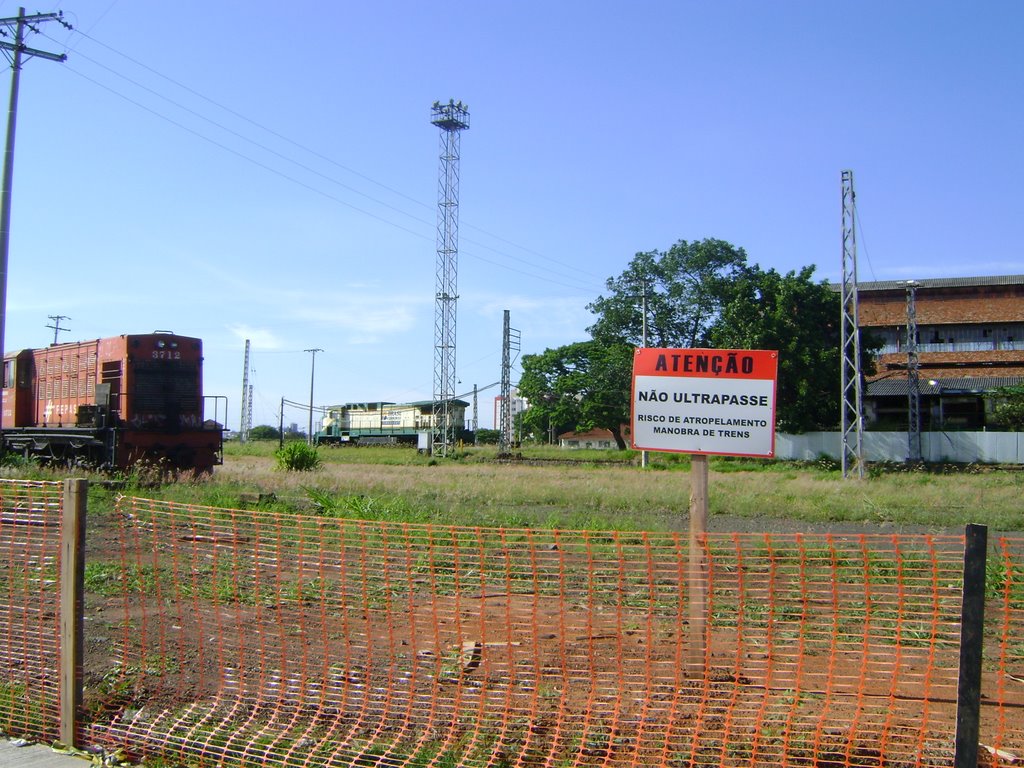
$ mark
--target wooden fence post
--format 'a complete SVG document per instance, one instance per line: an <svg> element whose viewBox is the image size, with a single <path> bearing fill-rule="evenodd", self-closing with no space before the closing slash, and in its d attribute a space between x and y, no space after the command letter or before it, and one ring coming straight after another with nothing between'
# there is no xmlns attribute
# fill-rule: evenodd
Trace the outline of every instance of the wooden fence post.
<svg viewBox="0 0 1024 768"><path fill-rule="evenodd" d="M708 456L694 453L691 457L691 478L688 568L688 676L702 679L705 674L707 613L708 609L708 588L707 565L704 548L706 539L708 512Z"/></svg>
<svg viewBox="0 0 1024 768"><path fill-rule="evenodd" d="M77 727L77 717L82 701L84 601L84 557L88 482L83 479L65 479L64 484L62 506L60 594L60 709L59 738L65 745L74 746Z"/></svg>
<svg viewBox="0 0 1024 768"><path fill-rule="evenodd" d="M987 544L987 527L982 525L971 524L966 527L964 559L959 672L954 763L955 768L976 768L978 761L983 637Z"/></svg>

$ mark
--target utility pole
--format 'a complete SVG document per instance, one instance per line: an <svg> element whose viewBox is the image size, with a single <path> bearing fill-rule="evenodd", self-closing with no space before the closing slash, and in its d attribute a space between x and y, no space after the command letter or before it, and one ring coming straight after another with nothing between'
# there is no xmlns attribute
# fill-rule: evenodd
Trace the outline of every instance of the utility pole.
<svg viewBox="0 0 1024 768"><path fill-rule="evenodd" d="M308 438L307 443L312 446L314 441L313 428L313 409L314 389L315 367L315 357L318 352L323 352L323 349L315 348L303 350L312 354L310 389L309 417Z"/></svg>
<svg viewBox="0 0 1024 768"><path fill-rule="evenodd" d="M17 17L0 19L0 37L10 37L10 29L14 27L14 43L0 39L0 49L12 64L12 73L2 181L2 199L0 203L0 362L3 358L6 318L6 301L10 238L11 196L13 184L13 168L17 107L22 59L36 56L61 63L67 59L66 54L56 54L27 47L24 43L25 27L35 32L34 25L49 21L57 21L69 30L70 26L62 20L62 13L40 13L27 16L22 6ZM0 453L3 448L2 432L0 434Z"/></svg>
<svg viewBox="0 0 1024 768"><path fill-rule="evenodd" d="M58 334L62 331L70 331L70 329L60 327L60 320L70 320L71 318L67 316L57 315L55 316L47 316L50 320L54 321L54 325L47 325L46 327L54 330L54 339L53 344L58 344Z"/></svg>
<svg viewBox="0 0 1024 768"><path fill-rule="evenodd" d="M283 396L280 403L279 418L279 449L283 448L284 440L284 413L285 399Z"/></svg>

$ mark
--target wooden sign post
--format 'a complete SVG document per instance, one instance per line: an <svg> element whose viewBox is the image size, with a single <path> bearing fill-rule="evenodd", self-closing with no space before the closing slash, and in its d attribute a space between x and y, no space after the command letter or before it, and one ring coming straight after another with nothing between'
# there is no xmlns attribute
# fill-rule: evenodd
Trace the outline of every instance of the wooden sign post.
<svg viewBox="0 0 1024 768"><path fill-rule="evenodd" d="M778 353L774 351L745 350L637 348L635 352L631 411L632 443L634 450L692 453L688 569L688 674L703 677L706 668L709 585L706 546L708 511L708 455L774 457L775 407Z"/></svg>

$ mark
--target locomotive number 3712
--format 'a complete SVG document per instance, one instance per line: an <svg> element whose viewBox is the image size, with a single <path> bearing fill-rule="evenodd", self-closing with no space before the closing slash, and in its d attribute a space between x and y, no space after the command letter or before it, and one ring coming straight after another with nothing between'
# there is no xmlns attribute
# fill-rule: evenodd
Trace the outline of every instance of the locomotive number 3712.
<svg viewBox="0 0 1024 768"><path fill-rule="evenodd" d="M153 359L181 359L181 354L180 350L153 350L151 354Z"/></svg>

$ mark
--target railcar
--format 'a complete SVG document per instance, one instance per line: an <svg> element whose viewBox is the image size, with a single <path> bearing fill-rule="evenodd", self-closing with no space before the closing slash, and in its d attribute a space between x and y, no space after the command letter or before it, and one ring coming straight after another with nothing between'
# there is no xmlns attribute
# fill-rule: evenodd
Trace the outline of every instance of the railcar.
<svg viewBox="0 0 1024 768"><path fill-rule="evenodd" d="M430 434L434 428L433 401L419 401L410 403L373 402L353 403L329 407L323 420L321 428L315 435L317 444L400 444L417 445L420 434ZM465 420L465 410L469 402L453 398L450 402L450 414L461 433Z"/></svg>
<svg viewBox="0 0 1024 768"><path fill-rule="evenodd" d="M159 330L150 334L128 335L14 351L4 355L1 449L68 465L82 465L103 469L124 470L142 462L167 470L207 472L223 461L223 426L205 418L202 385L202 340Z"/></svg>

